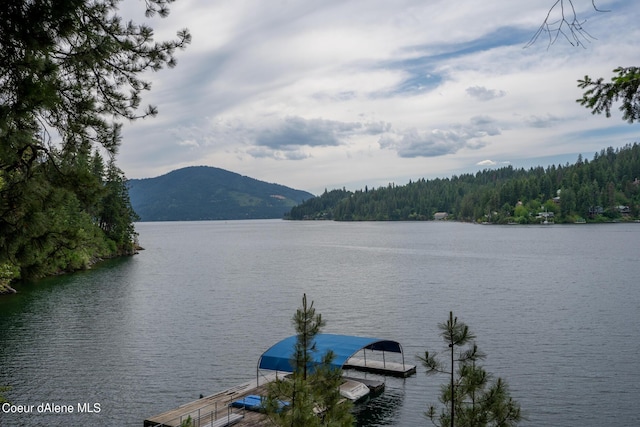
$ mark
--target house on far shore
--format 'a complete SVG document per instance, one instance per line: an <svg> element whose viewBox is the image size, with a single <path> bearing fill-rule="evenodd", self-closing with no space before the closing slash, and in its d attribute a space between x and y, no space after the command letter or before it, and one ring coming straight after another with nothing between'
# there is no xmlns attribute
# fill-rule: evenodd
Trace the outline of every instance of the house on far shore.
<svg viewBox="0 0 640 427"><path fill-rule="evenodd" d="M623 216L629 216L631 211L629 206L620 205L616 207L617 211Z"/></svg>
<svg viewBox="0 0 640 427"><path fill-rule="evenodd" d="M436 212L434 215L434 220L446 220L448 216L448 213L446 212Z"/></svg>

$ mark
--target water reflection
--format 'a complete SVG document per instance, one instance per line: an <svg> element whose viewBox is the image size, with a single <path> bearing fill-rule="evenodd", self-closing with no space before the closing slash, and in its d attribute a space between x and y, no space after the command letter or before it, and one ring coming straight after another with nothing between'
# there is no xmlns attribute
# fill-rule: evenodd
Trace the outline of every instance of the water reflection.
<svg viewBox="0 0 640 427"><path fill-rule="evenodd" d="M395 425L402 406L404 397L404 390L396 388L387 388L385 391L371 398L365 402L356 406L354 410L358 427L373 427L378 426Z"/></svg>

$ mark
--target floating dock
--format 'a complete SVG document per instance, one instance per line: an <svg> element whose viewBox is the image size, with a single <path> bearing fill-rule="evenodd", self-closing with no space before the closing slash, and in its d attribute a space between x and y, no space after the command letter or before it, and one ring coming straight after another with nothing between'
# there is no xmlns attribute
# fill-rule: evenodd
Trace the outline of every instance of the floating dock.
<svg viewBox="0 0 640 427"><path fill-rule="evenodd" d="M406 378L416 373L416 366L395 362L387 362L375 360L371 360L356 358L350 358L342 367L346 370L351 369L365 372L369 372L384 375L400 377Z"/></svg>
<svg viewBox="0 0 640 427"><path fill-rule="evenodd" d="M401 344L396 341L376 338L331 334L317 334L312 345L315 350L312 355L312 363L318 364L322 363L322 356L331 351L334 357L331 362L331 366L340 369L355 369L387 375L402 377L407 377L416 373L416 365L404 364L404 357ZM280 341L263 353L258 362L258 370L265 370L287 372L292 372L293 369L290 362L293 357L293 350L297 341L297 336L293 335ZM392 356L392 360L386 360L388 355Z"/></svg>

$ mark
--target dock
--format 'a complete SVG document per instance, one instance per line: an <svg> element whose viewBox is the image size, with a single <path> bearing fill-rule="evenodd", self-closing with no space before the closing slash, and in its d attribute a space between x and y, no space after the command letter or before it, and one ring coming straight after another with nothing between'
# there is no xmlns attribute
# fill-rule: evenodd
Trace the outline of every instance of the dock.
<svg viewBox="0 0 640 427"><path fill-rule="evenodd" d="M258 386L257 380L250 381L223 391L180 406L176 408L148 418L144 420L144 427L180 427L183 422L190 418L192 423L189 427L222 427L234 425L239 426L264 426L271 425L264 414L239 408L233 408L230 404L251 394L266 395L266 384L276 379L276 373L263 377Z"/></svg>
<svg viewBox="0 0 640 427"><path fill-rule="evenodd" d="M406 378L416 373L416 366L402 363L385 361L363 359L351 357L343 366L343 369L347 370L349 369L386 375Z"/></svg>
<svg viewBox="0 0 640 427"><path fill-rule="evenodd" d="M213 395L202 398L144 420L144 427L181 427L186 424L190 427L224 427L232 425L243 426L263 426L272 425L264 413L254 410L248 410L244 398L251 402L258 402L258 406L251 409L259 408L260 396L266 396L268 383L278 378L278 374L285 375L293 371L291 360L297 336L293 335L280 341L263 353L258 362L256 373L256 379ZM331 334L317 334L314 339L314 358L331 351L334 357L329 365L334 368L346 370L350 369L405 378L416 373L416 366L405 364L401 346L397 341L374 338ZM384 387L384 383L379 381L354 379L365 384L374 393L379 393ZM389 360L385 355L390 353L397 356ZM241 399L239 408L231 404ZM370 356L381 356L383 360L376 360ZM270 371L270 374L260 374L263 370ZM315 363L322 363L319 358Z"/></svg>
<svg viewBox="0 0 640 427"><path fill-rule="evenodd" d="M270 374L261 379L259 386L256 380L251 381L215 394L182 405L177 408L167 411L144 420L144 427L180 427L183 422L190 418L192 423L189 427L198 427L255 426L272 426L265 414L241 408L232 408L231 403L250 395L259 395L266 396L268 383L276 379L276 374ZM345 377L365 384L373 394L379 394L384 390L385 384L381 381L358 378Z"/></svg>

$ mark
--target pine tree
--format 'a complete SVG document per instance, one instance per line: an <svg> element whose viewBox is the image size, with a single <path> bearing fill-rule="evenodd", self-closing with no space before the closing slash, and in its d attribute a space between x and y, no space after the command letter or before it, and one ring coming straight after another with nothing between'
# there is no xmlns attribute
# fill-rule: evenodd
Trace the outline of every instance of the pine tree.
<svg viewBox="0 0 640 427"><path fill-rule="evenodd" d="M578 87L582 89L586 89L582 97L576 101L592 111L592 114L599 114L604 113L607 117L611 117L611 109L614 103L620 100L621 104L619 108L623 115L623 119L630 123L640 121L640 67L618 67L612 71L616 74L611 78L611 82L604 82L604 78L593 79L587 75L582 80L578 80Z"/></svg>
<svg viewBox="0 0 640 427"><path fill-rule="evenodd" d="M339 388L342 381L342 372L331 365L334 355L331 351L321 355L320 362L316 362L317 350L315 346L315 338L325 324L320 314L316 314L313 302L308 306L305 293L302 300L302 307L298 309L292 319L297 338L293 350L292 365L294 370L289 378L277 380L269 384L266 402L266 411L275 425L297 427L330 426L351 426L355 422L350 412L351 404L340 397ZM286 406L282 407L282 402L287 402Z"/></svg>
<svg viewBox="0 0 640 427"><path fill-rule="evenodd" d="M501 377L492 382L492 376L476 363L487 356L478 350L474 335L466 324L460 321L451 312L448 322L438 325L447 347L449 363L446 364L437 358L437 354L426 351L424 356L418 356L427 370L427 375L440 373L449 375L449 383L443 387L440 400L449 407L438 412L434 406L430 406L425 414L436 426L443 427L449 426L454 427L516 426L522 418L519 404L510 397L507 384Z"/></svg>
<svg viewBox="0 0 640 427"><path fill-rule="evenodd" d="M119 253L130 254L135 251L134 245L137 234L134 229L133 222L139 218L132 208L129 197L126 179L123 172L116 166L114 160L110 161L107 169L105 187L105 195L101 204L101 210L99 214L99 226L115 244Z"/></svg>
<svg viewBox="0 0 640 427"><path fill-rule="evenodd" d="M99 175L104 166L97 155L91 160L91 153L103 152L114 160L120 143L121 121L156 115L157 110L152 105L140 113L141 94L152 86L143 76L147 72L175 65L175 50L184 48L191 40L187 30L178 31L176 40L156 42L151 28L145 24L125 23L117 13L120 0L89 0L50 1L6 0L0 8L0 265L19 272L19 278L26 279L81 268L94 259L130 252L135 237L125 179L119 171L104 183ZM145 0L147 16L168 14L167 6L175 0ZM111 203L118 208L107 213L104 206Z"/></svg>

